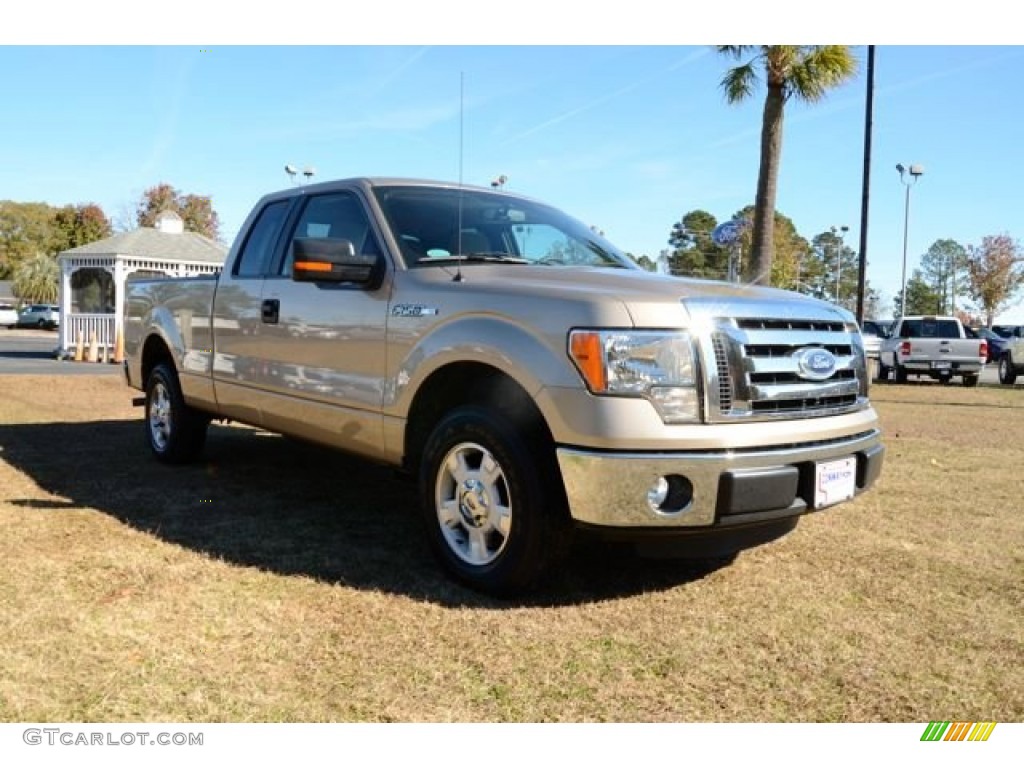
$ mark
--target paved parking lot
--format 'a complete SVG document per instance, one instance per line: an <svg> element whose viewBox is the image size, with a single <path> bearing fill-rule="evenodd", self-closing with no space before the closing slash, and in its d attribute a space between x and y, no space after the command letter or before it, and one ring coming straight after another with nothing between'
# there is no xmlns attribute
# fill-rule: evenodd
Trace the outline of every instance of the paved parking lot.
<svg viewBox="0 0 1024 768"><path fill-rule="evenodd" d="M117 375L120 371L120 366L108 364L77 363L57 360L55 354L58 343L58 333L54 331L46 331L22 329L0 329L0 374L65 374L69 375L84 374L108 374Z"/></svg>

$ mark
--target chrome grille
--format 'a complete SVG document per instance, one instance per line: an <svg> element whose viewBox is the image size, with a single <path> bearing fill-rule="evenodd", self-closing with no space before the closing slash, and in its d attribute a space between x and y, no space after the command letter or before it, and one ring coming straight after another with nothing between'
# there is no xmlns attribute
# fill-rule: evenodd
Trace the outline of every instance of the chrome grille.
<svg viewBox="0 0 1024 768"><path fill-rule="evenodd" d="M717 317L711 318L710 353L704 361L709 380L706 387L708 403L707 411L710 421L763 420L778 418L806 418L830 415L858 410L866 404L866 373L860 338L854 326L832 318ZM800 369L796 355L807 347L827 350L835 359L835 371L825 380L811 380Z"/></svg>
<svg viewBox="0 0 1024 768"><path fill-rule="evenodd" d="M720 411L729 411L732 407L732 384L728 361L726 342L720 334L715 333L712 337L717 377L718 407Z"/></svg>

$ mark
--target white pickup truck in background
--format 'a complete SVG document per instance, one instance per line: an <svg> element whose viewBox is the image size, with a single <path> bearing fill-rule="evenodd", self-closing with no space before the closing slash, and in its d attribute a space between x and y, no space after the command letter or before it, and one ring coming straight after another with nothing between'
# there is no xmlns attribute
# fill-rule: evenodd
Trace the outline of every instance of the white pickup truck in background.
<svg viewBox="0 0 1024 768"><path fill-rule="evenodd" d="M897 383L906 383L908 376L926 376L945 384L950 383L953 377L961 377L963 385L969 387L977 386L980 374L987 358L987 342L983 339L969 338L957 317L927 316L905 316L896 321L889 337L881 341L877 373L878 381L887 381L890 369Z"/></svg>

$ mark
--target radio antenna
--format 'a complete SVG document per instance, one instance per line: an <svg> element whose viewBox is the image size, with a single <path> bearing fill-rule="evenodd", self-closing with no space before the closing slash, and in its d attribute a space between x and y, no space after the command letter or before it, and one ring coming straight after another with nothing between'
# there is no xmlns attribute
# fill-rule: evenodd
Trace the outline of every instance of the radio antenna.
<svg viewBox="0 0 1024 768"><path fill-rule="evenodd" d="M464 145L464 72L460 71L460 99L459 132L458 187L458 202L456 246L458 252L456 273L452 281L459 282L463 280L461 269L463 258L462 235L463 200L463 167Z"/></svg>

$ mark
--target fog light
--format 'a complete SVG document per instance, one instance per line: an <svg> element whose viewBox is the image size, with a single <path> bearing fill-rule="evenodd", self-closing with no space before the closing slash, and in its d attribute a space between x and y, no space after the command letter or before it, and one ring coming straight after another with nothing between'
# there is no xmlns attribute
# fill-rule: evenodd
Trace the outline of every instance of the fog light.
<svg viewBox="0 0 1024 768"><path fill-rule="evenodd" d="M661 476L647 492L647 502L652 511L661 515L673 515L681 512L690 505L693 497L693 486L687 478L677 475Z"/></svg>

